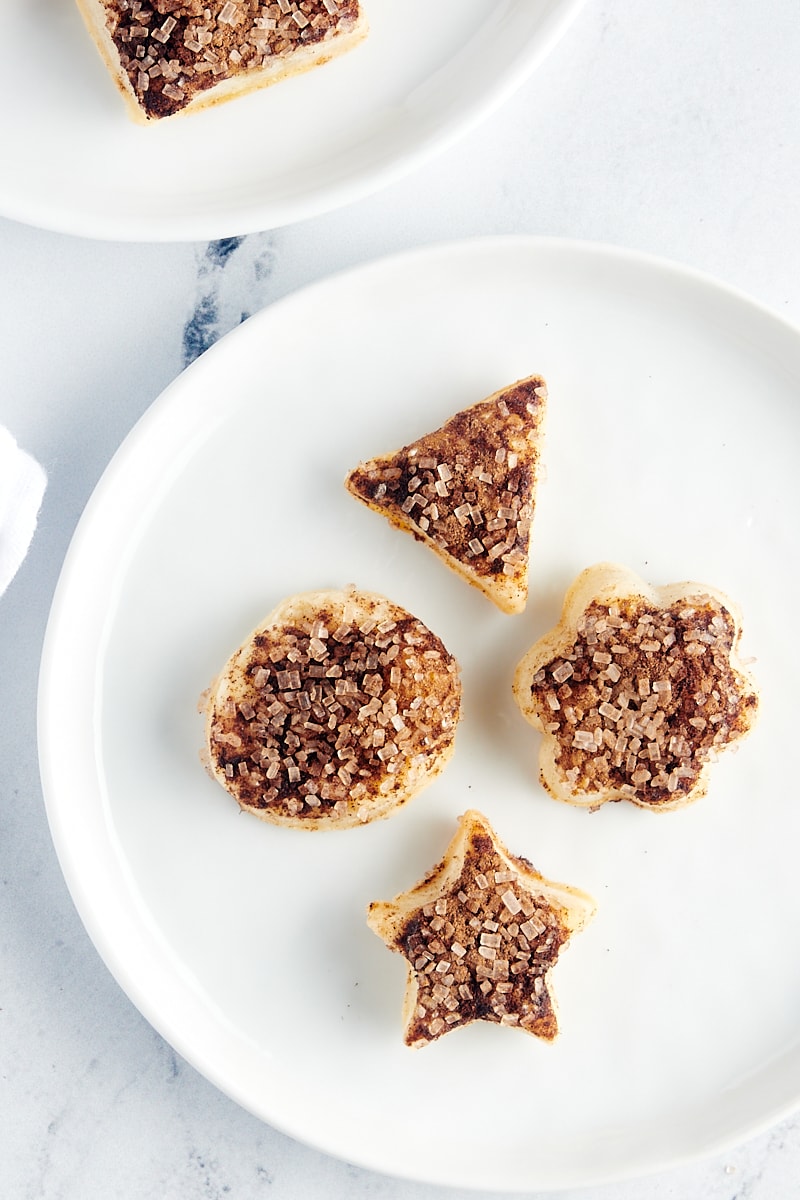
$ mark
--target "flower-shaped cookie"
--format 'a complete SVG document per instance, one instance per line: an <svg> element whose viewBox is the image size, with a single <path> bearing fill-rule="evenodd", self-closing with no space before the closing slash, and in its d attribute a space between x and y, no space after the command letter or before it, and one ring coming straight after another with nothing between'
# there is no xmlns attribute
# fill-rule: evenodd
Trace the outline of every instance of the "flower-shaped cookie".
<svg viewBox="0 0 800 1200"><path fill-rule="evenodd" d="M544 734L539 761L540 777L545 788L558 799L592 808L612 800L627 799L644 808L674 809L706 793L710 765L721 751L744 736L753 725L758 707L757 689L737 655L742 623L734 604L718 590L688 582L654 589L624 567L601 563L584 571L567 591L559 624L529 650L517 667L513 691L524 716Z"/></svg>
<svg viewBox="0 0 800 1200"><path fill-rule="evenodd" d="M579 890L545 880L526 859L510 855L486 819L472 809L460 818L459 828L440 863L423 880L390 902L375 901L369 906L368 923L393 951L401 953L408 961L408 976L403 1008L405 1042L412 1047L424 1046L452 1029L479 1020L515 1026L547 1041L556 1038L558 1028L554 1002L549 990L549 973L572 934L582 928L596 912L593 899Z"/></svg>

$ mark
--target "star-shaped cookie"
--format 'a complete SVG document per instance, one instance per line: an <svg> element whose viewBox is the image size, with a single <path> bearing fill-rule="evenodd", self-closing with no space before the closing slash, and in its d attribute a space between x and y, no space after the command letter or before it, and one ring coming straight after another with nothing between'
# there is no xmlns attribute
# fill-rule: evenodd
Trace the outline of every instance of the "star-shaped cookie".
<svg viewBox="0 0 800 1200"><path fill-rule="evenodd" d="M593 809L608 801L627 799L646 808L674 809L705 794L711 765L720 752L740 739L753 727L759 703L756 688L738 654L742 620L734 603L717 589L691 582L653 588L624 567L603 562L582 572L567 592L558 626L532 646L516 668L513 690L524 717L545 735L539 757L541 783L556 798Z"/></svg>
<svg viewBox="0 0 800 1200"><path fill-rule="evenodd" d="M530 532L534 509L547 390L542 376L532 376L494 393L491 397L456 413L444 425L395 452L363 462L348 475L345 485L354 496L430 547L457 573L487 595L501 610L512 614L523 610L527 601Z"/></svg>
<svg viewBox="0 0 800 1200"><path fill-rule="evenodd" d="M414 1047L425 1046L453 1028L479 1020L514 1026L545 1040L554 1040L558 1031L555 1007L549 988L549 973L573 932L582 928L595 913L595 902L582 891L545 880L526 859L510 855L483 814L471 809L460 818L458 830L441 861L423 880L391 901L374 901L368 908L368 924L390 949L404 955L409 967L403 1010L405 1044Z"/></svg>

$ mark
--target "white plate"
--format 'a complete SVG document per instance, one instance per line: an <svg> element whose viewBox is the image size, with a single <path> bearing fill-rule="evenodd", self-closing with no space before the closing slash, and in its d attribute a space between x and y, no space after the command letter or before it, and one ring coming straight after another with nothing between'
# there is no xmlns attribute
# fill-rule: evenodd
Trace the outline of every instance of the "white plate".
<svg viewBox="0 0 800 1200"><path fill-rule="evenodd" d="M366 43L324 67L209 111L148 128L132 124L72 0L3 0L3 36L0 40L0 108L8 115L0 127L0 213L62 232L113 239L182 240L223 237L284 225L342 205L389 183L453 141L508 96L550 50L583 4L579 0L363 0L371 31ZM36 69L21 50L36 47Z"/></svg>
<svg viewBox="0 0 800 1200"><path fill-rule="evenodd" d="M679 268L618 251L564 242L494 239L415 252L321 282L256 315L204 355L169 388L125 441L87 507L62 573L46 638L41 687L41 758L48 814L67 881L90 935L130 998L181 1054L242 1105L290 1134L353 1162L419 1180L497 1189L558 1188L657 1169L727 1145L784 1114L800 1099L800 893L796 885L800 816L788 754L795 743L798 644L791 638L798 587L797 541L800 333L737 294ZM284 595L351 582L385 593L426 620L463 663L466 708L454 758L444 775L393 819L356 830L313 835L270 827L242 814L200 767L197 697L241 638ZM655 814L619 803L593 814L551 801L535 780L537 737L519 717L510 695L511 670L529 643L555 621L565 587L586 563L618 559L657 583L690 578L726 589L745 610L745 645L764 693L763 718L749 741L717 763L709 796L679 813ZM365 927L365 905L408 886L438 860L464 808L482 808L509 846L551 877L587 889L600 903L596 921L574 940L554 972L563 1032L553 1046L499 1026L471 1025L416 1053L403 1047L399 1023L405 965ZM341 480L360 458L412 440L455 410L532 371L550 381L546 468L534 529L531 597L526 615L506 617L417 543L350 498Z"/></svg>

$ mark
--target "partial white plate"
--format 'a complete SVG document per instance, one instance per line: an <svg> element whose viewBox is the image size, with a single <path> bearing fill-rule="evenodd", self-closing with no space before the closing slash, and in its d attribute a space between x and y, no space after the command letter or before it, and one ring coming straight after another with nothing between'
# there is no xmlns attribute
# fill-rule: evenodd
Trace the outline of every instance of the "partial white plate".
<svg viewBox="0 0 800 1200"><path fill-rule="evenodd" d="M47 632L40 689L41 766L51 830L74 901L103 958L132 1000L180 1054L246 1108L296 1137L343 1158L396 1175L466 1187L531 1190L597 1182L675 1164L735 1142L789 1111L800 1100L800 890L796 887L800 816L790 757L796 741L796 626L800 333L726 288L677 267L611 249L561 242L495 239L414 252L323 281L257 314L205 354L168 389L124 442L87 507L64 566ZM312 835L270 827L244 815L200 767L197 698L241 638L286 594L351 582L385 593L429 622L464 665L465 716L447 772L392 820L351 831ZM679 813L653 814L620 803L590 814L550 800L536 782L537 737L516 712L509 689L513 666L532 640L555 622L565 587L585 564L618 559L656 583L691 578L728 590L745 611L745 644L763 691L763 718L749 741L717 763L709 796ZM512 848L552 878L589 890L600 904L595 922L574 940L554 972L563 1032L553 1046L499 1026L472 1025L417 1053L403 1047L399 1019L405 967L364 925L368 901L393 895L432 867L452 834L458 812L480 807ZM550 381L546 468L534 529L531 598L526 615L506 617L417 543L348 497L341 480L359 458L400 445L504 384L536 370Z"/></svg>
<svg viewBox="0 0 800 1200"><path fill-rule="evenodd" d="M132 124L72 0L3 0L3 36L0 40L0 108L7 114L0 128L0 212L9 217L67 233L119 240L193 240L224 237L284 225L338 207L388 184L452 142L511 94L549 51L584 4L579 0L364 0L372 31L364 44L324 67L209 111L147 128Z"/></svg>

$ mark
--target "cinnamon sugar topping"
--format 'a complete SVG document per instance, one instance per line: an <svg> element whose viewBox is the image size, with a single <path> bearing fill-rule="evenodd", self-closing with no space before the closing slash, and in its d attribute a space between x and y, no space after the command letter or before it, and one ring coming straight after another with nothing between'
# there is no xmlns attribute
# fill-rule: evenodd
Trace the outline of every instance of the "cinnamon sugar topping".
<svg viewBox="0 0 800 1200"><path fill-rule="evenodd" d="M105 10L107 28L143 112L152 119L173 115L199 95L222 80L257 70L320 43L329 42L354 29L360 17L360 0L184 0L100 0Z"/></svg>
<svg viewBox="0 0 800 1200"><path fill-rule="evenodd" d="M411 1046L425 1045L451 1029L478 1020L515 1025L540 1038L551 1040L558 1034L557 1018L548 987L548 975L573 931L589 917L594 907L590 898L572 889L560 889L575 896L572 913L555 899L557 885L548 884L525 859L509 856L484 817L472 811L461 818L462 828L442 862L424 881L392 902L376 902L370 906L369 923L388 945L407 959L416 993L415 1006L407 1021L405 1040ZM421 903L414 905L415 895L421 894ZM425 896L435 890L435 901Z"/></svg>
<svg viewBox="0 0 800 1200"><path fill-rule="evenodd" d="M530 682L530 704L543 729L557 740L557 767L575 794L609 793L655 807L692 791L707 764L751 727L758 699L749 682L730 664L738 633L732 614L714 597L701 594L662 608L636 595L609 605L593 601L580 618L573 643L537 671Z"/></svg>
<svg viewBox="0 0 800 1200"><path fill-rule="evenodd" d="M527 565L542 426L547 393L544 380L537 376L520 382L492 398L459 412L437 430L391 455L367 460L348 475L347 487L354 495L451 558L466 565L477 580L511 576L527 592Z"/></svg>
<svg viewBox="0 0 800 1200"><path fill-rule="evenodd" d="M418 771L452 741L460 713L460 686L457 664L440 641L420 620L394 606L394 618L377 624L370 615L344 622L339 613L321 611L315 618L267 627L253 637L233 670L226 668L225 691L217 695L209 727L209 748L215 769L227 776L229 789L241 805L314 821L358 812L360 821L370 820L370 799L392 790L411 771Z"/></svg>

